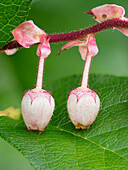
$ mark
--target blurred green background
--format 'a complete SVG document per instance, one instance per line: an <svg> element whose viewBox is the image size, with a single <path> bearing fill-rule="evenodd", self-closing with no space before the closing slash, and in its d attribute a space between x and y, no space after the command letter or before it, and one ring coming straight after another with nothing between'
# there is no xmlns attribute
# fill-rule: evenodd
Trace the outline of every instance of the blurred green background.
<svg viewBox="0 0 128 170"><path fill-rule="evenodd" d="M83 13L88 11L92 8L107 3L111 4L115 4L123 6L126 10L126 16L128 16L128 0L114 0L116 1L106 0L103 1L99 0L57 0L33 0L31 10L29 15L28 20L33 20L36 25L43 29L48 33L53 33L66 32L76 30L82 28L91 26L97 22L92 19L92 16ZM25 89L33 88L36 81L37 66L38 62L38 58L36 55L36 46L29 49L22 49L18 51L15 55L11 56L7 56L4 54L0 54L0 110L4 109L10 106L20 107L21 98L23 93ZM118 31L116 30L107 30L96 35L96 40L99 48L99 52L97 56L93 60L90 72L98 74L108 74L118 76L128 76L128 38ZM51 44L52 54L46 59L44 75L45 88L50 83L60 78L68 76L75 74L81 74L83 69L84 62L81 58L77 46L67 51L63 51L59 56L55 56L64 43L59 43L57 44ZM0 170L16 170L14 169L22 170L22 169L26 170L33 169L28 163L26 159L17 151L13 147L8 144L2 139L0 139Z"/></svg>

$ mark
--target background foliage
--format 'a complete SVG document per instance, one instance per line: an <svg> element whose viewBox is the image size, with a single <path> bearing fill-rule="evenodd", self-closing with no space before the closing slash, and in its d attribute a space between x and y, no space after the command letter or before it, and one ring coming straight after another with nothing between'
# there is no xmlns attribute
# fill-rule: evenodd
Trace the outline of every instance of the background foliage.
<svg viewBox="0 0 128 170"><path fill-rule="evenodd" d="M67 0L63 1L57 0L42 0L44 1L35 0L32 4L31 9L28 18L34 21L34 23L48 33L61 32L69 31L90 26L96 23L91 17L83 13L96 6L107 3L114 3L123 6L126 10L126 16L128 16L128 7L127 0L122 1L120 0L112 1L108 0L108 1L105 0L101 2L100 0L92 1L82 0L76 1L78 0ZM20 103L22 95L24 90L34 87L34 84L36 79L36 75L38 59L36 55L36 47L32 47L29 49L22 49L18 51L15 55L11 56L7 56L3 54L0 55L0 101L1 103L0 108L1 110L13 105L13 106L20 107ZM109 74L119 76L128 76L128 50L127 46L128 42L128 38L126 37L116 30L115 31L107 30L96 35L96 39L99 49L99 53L93 60L91 68L91 73L96 73ZM52 53L46 61L45 68L45 87L47 87L54 79L54 81L63 77L70 76L70 75L82 73L83 65L84 64L79 55L77 48L72 48L71 50L62 52L60 56L56 56L57 52L63 44L59 43L60 44L51 44ZM0 150L0 163L3 169L21 169L33 169L28 164L26 160L17 152L11 147L2 140L1 139ZM18 23L16 18L13 23L13 27ZM3 30L8 34L12 27L8 30ZM9 15L10 13L11 7L7 9ZM6 6L2 6L2 11ZM7 39L11 38L7 34ZM30 2L26 0L25 3ZM24 17L22 20L26 19ZM16 1L17 3L20 1ZM5 26L7 25L5 22Z"/></svg>
<svg viewBox="0 0 128 170"><path fill-rule="evenodd" d="M9 42L13 39L11 32L13 29L27 18L31 4L31 0L17 0L13 1L9 0L1 0L0 3L0 38L0 48L7 44Z"/></svg>

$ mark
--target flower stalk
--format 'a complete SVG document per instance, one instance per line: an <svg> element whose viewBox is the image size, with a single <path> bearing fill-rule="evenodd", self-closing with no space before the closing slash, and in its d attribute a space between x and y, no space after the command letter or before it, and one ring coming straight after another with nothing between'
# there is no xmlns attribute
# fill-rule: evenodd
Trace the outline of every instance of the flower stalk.
<svg viewBox="0 0 128 170"><path fill-rule="evenodd" d="M43 78L44 66L45 60L44 56L40 55L39 58L39 63L38 68L37 79L36 88L38 89L42 89L43 85Z"/></svg>
<svg viewBox="0 0 128 170"><path fill-rule="evenodd" d="M90 55L88 55L86 60L85 63L83 73L81 85L81 87L87 88L88 84L89 72L92 58Z"/></svg>

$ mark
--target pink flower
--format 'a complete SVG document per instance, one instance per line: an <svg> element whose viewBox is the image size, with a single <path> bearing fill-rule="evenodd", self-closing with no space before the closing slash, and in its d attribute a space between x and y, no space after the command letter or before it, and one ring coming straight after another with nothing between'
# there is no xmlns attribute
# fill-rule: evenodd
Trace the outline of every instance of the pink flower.
<svg viewBox="0 0 128 170"><path fill-rule="evenodd" d="M37 49L37 54L39 57L39 62L37 78L36 87L35 89L31 89L26 92L25 93L22 100L21 108L24 121L28 129L29 130L33 130L44 131L44 129L47 125L52 117L55 105L54 98L52 97L50 92L42 89L43 81L43 76L45 57L46 59L51 52L50 48L49 41L46 36L47 35L41 34L40 37L41 45L40 43Z"/></svg>
<svg viewBox="0 0 128 170"><path fill-rule="evenodd" d="M61 51L64 50L68 49L74 46L78 46L79 47L79 51L83 60L86 60L85 63L82 79L81 86L70 91L67 102L67 108L69 116L71 121L75 126L76 129L82 128L83 129L88 129L90 126L95 120L99 110L100 106L100 100L98 96L95 91L91 90L88 87L87 89L88 83L89 71L92 59L93 56L97 55L98 51L98 48L95 39L94 35L89 35L86 37L86 41L80 41L78 40L69 42L62 47L59 51L58 53L59 55Z"/></svg>
<svg viewBox="0 0 128 170"><path fill-rule="evenodd" d="M22 99L21 108L24 121L28 129L29 130L33 130L44 131L44 129L47 125L52 117L55 105L54 98L52 97L50 92L43 89L42 90L43 82L43 74L44 68L45 58L47 58L51 52L49 41L49 39L47 39L47 34L33 23L33 21L26 21L21 24L15 28L12 32L13 35L19 44L26 48L28 48L32 45L38 43L40 43L37 49L37 54L39 57L39 61L38 72L37 77L36 88L26 91ZM14 51L8 51L5 53L9 52L10 53Z"/></svg>
<svg viewBox="0 0 128 170"><path fill-rule="evenodd" d="M128 21L128 18L124 17L125 11L125 9L121 6L120 6L113 4L106 4L98 7L96 7L92 9L88 12L87 13L87 14L91 14L93 15L95 20L99 22L103 22L107 20L114 19L116 19L124 21ZM124 35L128 36L128 29L116 28L117 29L123 33Z"/></svg>

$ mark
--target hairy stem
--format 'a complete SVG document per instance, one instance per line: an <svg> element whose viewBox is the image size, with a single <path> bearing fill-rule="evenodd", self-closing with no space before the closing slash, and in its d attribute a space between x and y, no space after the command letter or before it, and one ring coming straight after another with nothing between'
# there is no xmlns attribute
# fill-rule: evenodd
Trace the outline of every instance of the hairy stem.
<svg viewBox="0 0 128 170"><path fill-rule="evenodd" d="M89 34L94 34L104 30L109 29L115 27L120 28L124 28L128 29L128 21L124 21L119 19L112 19L101 23L99 23L91 27L84 29L79 30L77 31L66 33L53 34L49 34L47 35L49 39L49 42L52 43L62 42L66 41L70 41L78 39L83 39ZM12 41L6 45L1 48L0 51L8 49L18 48L23 47L15 40L13 41Z"/></svg>
<svg viewBox="0 0 128 170"><path fill-rule="evenodd" d="M85 63L83 73L81 85L81 87L87 88L88 87L88 83L89 73L91 63L92 57L89 55L88 55L86 60Z"/></svg>

